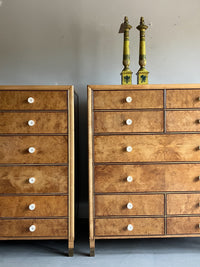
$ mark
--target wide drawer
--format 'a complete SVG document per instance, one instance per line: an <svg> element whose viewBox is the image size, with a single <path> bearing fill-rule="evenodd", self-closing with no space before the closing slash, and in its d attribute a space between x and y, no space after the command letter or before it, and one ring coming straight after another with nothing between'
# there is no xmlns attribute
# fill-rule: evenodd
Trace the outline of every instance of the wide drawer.
<svg viewBox="0 0 200 267"><path fill-rule="evenodd" d="M200 161L200 135L196 134L183 134L179 135L135 135L131 136L127 135L115 136L94 136L94 161L97 162L149 162L156 161L154 162L171 161Z"/></svg>
<svg viewBox="0 0 200 267"><path fill-rule="evenodd" d="M143 111L137 112L129 111L127 112L94 112L94 132L96 133L113 132L162 132L163 130L163 112L161 111Z"/></svg>
<svg viewBox="0 0 200 267"><path fill-rule="evenodd" d="M0 194L8 194L17 193L15 194L24 193L22 194L31 193L68 193L68 166L8 166L10 167L0 166Z"/></svg>
<svg viewBox="0 0 200 267"><path fill-rule="evenodd" d="M59 216L66 217L67 215L67 196L0 196L0 216L1 218L6 217L13 217L17 218L22 217L54 217Z"/></svg>
<svg viewBox="0 0 200 267"><path fill-rule="evenodd" d="M167 218L167 234L171 235L175 235L184 234L182 235L189 234L200 234L200 217L174 217L170 218Z"/></svg>
<svg viewBox="0 0 200 267"><path fill-rule="evenodd" d="M200 191L200 164L157 164L151 165L98 165L94 167L94 173L95 181L94 179L95 191L97 193L102 193L106 192L110 193L123 192L148 192L171 191Z"/></svg>
<svg viewBox="0 0 200 267"><path fill-rule="evenodd" d="M0 222L0 237L14 238L14 237L18 238L22 237L26 238L27 237L66 237L67 239L68 233L68 220L66 219L21 219L9 220L1 219Z"/></svg>
<svg viewBox="0 0 200 267"><path fill-rule="evenodd" d="M0 91L0 110L66 110L67 108L67 92L65 91Z"/></svg>
<svg viewBox="0 0 200 267"><path fill-rule="evenodd" d="M129 91L123 90L125 91L95 91L93 92L94 100L94 109L132 109L159 108L163 108L163 90L142 90L136 91L138 90L127 90Z"/></svg>
<svg viewBox="0 0 200 267"><path fill-rule="evenodd" d="M67 143L67 136L0 136L0 164L13 163L24 163L22 164L29 163L67 163L67 152L68 148ZM35 153L34 151L32 148L35 148Z"/></svg>
<svg viewBox="0 0 200 267"><path fill-rule="evenodd" d="M119 216L144 215L164 215L164 195L96 195L95 198L95 215L98 216Z"/></svg>
<svg viewBox="0 0 200 267"><path fill-rule="evenodd" d="M167 90L167 95L166 104L167 108L200 108L200 90Z"/></svg>
<svg viewBox="0 0 200 267"><path fill-rule="evenodd" d="M8 134L33 133L67 133L67 113L63 112L55 112L57 113L49 112L33 112L29 113L25 112L24 113L20 112L8 112L0 112L0 133L4 134Z"/></svg>
<svg viewBox="0 0 200 267"><path fill-rule="evenodd" d="M164 233L164 219L162 218L120 218L116 219L96 219L95 222L95 236L127 236L158 235L163 235Z"/></svg>

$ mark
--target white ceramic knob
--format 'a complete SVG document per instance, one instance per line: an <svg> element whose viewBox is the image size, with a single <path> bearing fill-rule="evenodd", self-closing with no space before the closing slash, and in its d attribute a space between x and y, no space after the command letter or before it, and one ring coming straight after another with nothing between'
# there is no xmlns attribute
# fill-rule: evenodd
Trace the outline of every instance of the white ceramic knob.
<svg viewBox="0 0 200 267"><path fill-rule="evenodd" d="M131 103L132 101L132 97L128 96L127 98L126 96L126 101L127 103Z"/></svg>
<svg viewBox="0 0 200 267"><path fill-rule="evenodd" d="M36 179L34 177L30 177L32 178L29 178L29 182L30 184L34 184Z"/></svg>
<svg viewBox="0 0 200 267"><path fill-rule="evenodd" d="M132 152L132 147L131 146L127 146L126 149L127 152Z"/></svg>
<svg viewBox="0 0 200 267"><path fill-rule="evenodd" d="M33 120L29 120L28 123L29 126L34 126L35 125L35 121Z"/></svg>
<svg viewBox="0 0 200 267"><path fill-rule="evenodd" d="M132 209L133 208L133 204L129 202L127 205L128 210L129 209Z"/></svg>
<svg viewBox="0 0 200 267"><path fill-rule="evenodd" d="M29 228L30 233L31 232L34 232L36 230L36 226L35 225L31 225Z"/></svg>
<svg viewBox="0 0 200 267"><path fill-rule="evenodd" d="M32 154L33 153L35 152L35 148L33 147L29 147L28 150L28 152Z"/></svg>
<svg viewBox="0 0 200 267"><path fill-rule="evenodd" d="M131 125L132 124L132 120L131 119L127 119L126 122L127 125Z"/></svg>
<svg viewBox="0 0 200 267"><path fill-rule="evenodd" d="M199 223L199 227L200 229L200 225Z"/></svg>
<svg viewBox="0 0 200 267"><path fill-rule="evenodd" d="M198 97L199 102L200 101L200 97Z"/></svg>
<svg viewBox="0 0 200 267"><path fill-rule="evenodd" d="M35 204L33 203L29 205L29 210L32 210L30 211L35 210Z"/></svg>
<svg viewBox="0 0 200 267"><path fill-rule="evenodd" d="M198 146L198 150L200 150L200 146Z"/></svg>
<svg viewBox="0 0 200 267"><path fill-rule="evenodd" d="M29 101L27 102L31 104L34 103L34 101L35 101L33 97L29 97L27 101Z"/></svg>
<svg viewBox="0 0 200 267"><path fill-rule="evenodd" d="M200 176L198 176L199 181L200 180Z"/></svg>
<svg viewBox="0 0 200 267"><path fill-rule="evenodd" d="M200 119L196 120L199 122L197 123L200 123Z"/></svg>
<svg viewBox="0 0 200 267"><path fill-rule="evenodd" d="M128 176L127 178L127 182L132 182L133 181L133 177L132 176Z"/></svg>
<svg viewBox="0 0 200 267"><path fill-rule="evenodd" d="M132 226L134 225L130 224L127 226L127 230L130 231L132 231L134 227Z"/></svg>

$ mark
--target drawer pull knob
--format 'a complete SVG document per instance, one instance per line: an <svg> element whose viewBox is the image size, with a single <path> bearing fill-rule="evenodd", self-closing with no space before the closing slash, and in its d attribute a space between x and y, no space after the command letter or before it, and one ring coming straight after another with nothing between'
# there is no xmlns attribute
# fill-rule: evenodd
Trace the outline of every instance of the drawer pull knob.
<svg viewBox="0 0 200 267"><path fill-rule="evenodd" d="M200 97L198 97L198 101L200 101Z"/></svg>
<svg viewBox="0 0 200 267"><path fill-rule="evenodd" d="M34 177L30 177L32 178L29 178L29 182L30 184L34 184L36 179Z"/></svg>
<svg viewBox="0 0 200 267"><path fill-rule="evenodd" d="M197 121L200 125L200 119L199 119Z"/></svg>
<svg viewBox="0 0 200 267"><path fill-rule="evenodd" d="M36 230L36 226L35 225L31 225L29 228L30 233L31 232L34 232Z"/></svg>
<svg viewBox="0 0 200 267"><path fill-rule="evenodd" d="M35 210L35 204L34 203L29 205L29 210L32 210L30 211Z"/></svg>
<svg viewBox="0 0 200 267"><path fill-rule="evenodd" d="M132 182L133 181L133 177L132 176L128 176L127 178L127 182Z"/></svg>
<svg viewBox="0 0 200 267"><path fill-rule="evenodd" d="M126 149L127 152L132 152L132 147L131 146L127 146Z"/></svg>
<svg viewBox="0 0 200 267"><path fill-rule="evenodd" d="M200 150L200 146L198 146L198 150Z"/></svg>
<svg viewBox="0 0 200 267"><path fill-rule="evenodd" d="M28 99L28 103L32 104L33 102L34 104L34 100L35 101L33 97L29 97Z"/></svg>
<svg viewBox="0 0 200 267"><path fill-rule="evenodd" d="M131 125L132 124L132 120L131 119L127 119L126 122L127 125Z"/></svg>
<svg viewBox="0 0 200 267"><path fill-rule="evenodd" d="M33 147L29 147L28 150L28 152L32 154L33 153L35 152L35 148Z"/></svg>
<svg viewBox="0 0 200 267"><path fill-rule="evenodd" d="M132 101L132 97L128 96L127 98L126 96L126 101L127 103L131 103Z"/></svg>
<svg viewBox="0 0 200 267"><path fill-rule="evenodd" d="M130 224L127 226L127 230L130 231L132 231L134 227L132 226L134 225Z"/></svg>
<svg viewBox="0 0 200 267"><path fill-rule="evenodd" d="M198 176L199 181L200 180L200 176Z"/></svg>
<svg viewBox="0 0 200 267"><path fill-rule="evenodd" d="M35 125L35 121L33 120L29 120L28 123L29 126L34 126Z"/></svg>
<svg viewBox="0 0 200 267"><path fill-rule="evenodd" d="M133 204L129 202L127 205L128 210L129 209L132 209L133 208Z"/></svg>

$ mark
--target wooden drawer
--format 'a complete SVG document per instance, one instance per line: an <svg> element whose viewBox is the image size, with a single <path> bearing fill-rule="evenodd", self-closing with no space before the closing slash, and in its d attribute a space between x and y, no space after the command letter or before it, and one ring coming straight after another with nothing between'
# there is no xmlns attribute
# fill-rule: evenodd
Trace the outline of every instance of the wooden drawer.
<svg viewBox="0 0 200 267"><path fill-rule="evenodd" d="M177 132L181 131L192 132L200 131L200 111L167 111L167 115L166 126L167 131L172 131Z"/></svg>
<svg viewBox="0 0 200 267"><path fill-rule="evenodd" d="M164 195L96 195L95 198L95 215L98 216L119 216L144 215L164 215Z"/></svg>
<svg viewBox="0 0 200 267"><path fill-rule="evenodd" d="M137 91L137 90L128 91L124 90L125 91L95 91L93 92L94 96L94 109L134 109L159 108L163 108L163 90L141 90ZM132 101L128 102L126 101L127 97L131 97Z"/></svg>
<svg viewBox="0 0 200 267"><path fill-rule="evenodd" d="M162 218L120 218L116 219L96 219L95 222L95 236L128 236L159 235L163 235L164 233L164 219ZM128 225L132 225L133 229L132 231L127 230L128 226Z"/></svg>
<svg viewBox="0 0 200 267"><path fill-rule="evenodd" d="M36 237L66 237L67 239L68 233L68 224L67 219L21 219L9 220L1 219L0 222L0 237L15 238L23 238L29 237L27 238ZM29 229L33 224L36 228L34 232L31 232Z"/></svg>
<svg viewBox="0 0 200 267"><path fill-rule="evenodd" d="M67 133L67 113L65 112L58 112L54 113L46 112L39 113L31 112L32 113L12 112L10 113L0 112L0 133L4 134L8 134L33 133ZM31 123L35 123L32 126Z"/></svg>
<svg viewBox="0 0 200 267"><path fill-rule="evenodd" d="M168 194L167 197L167 214L171 215L173 214L177 214L177 215L181 214L185 215L190 214L200 214L200 194Z"/></svg>
<svg viewBox="0 0 200 267"><path fill-rule="evenodd" d="M189 234L200 234L200 226L199 228L200 221L200 217L173 217L171 218L167 218L167 234L170 235L175 235L184 234L182 235Z"/></svg>
<svg viewBox="0 0 200 267"><path fill-rule="evenodd" d="M154 162L171 161L200 161L200 135L196 134L183 134L179 135L137 135L131 136L127 135L115 136L94 136L94 161L97 162L149 162L156 161ZM131 152L127 152L126 149L129 147L133 148Z"/></svg>
<svg viewBox="0 0 200 267"><path fill-rule="evenodd" d="M15 90L17 91L0 91L0 110L66 110L67 108L67 92L65 91L19 91ZM30 97L34 99L34 103L29 103L30 99Z"/></svg>
<svg viewBox="0 0 200 267"><path fill-rule="evenodd" d="M157 164L159 165L153 164L155 165L98 165L94 167L94 174L95 178L94 183L96 193L106 193L129 192L148 192L171 191L200 191L200 164L163 164L165 165ZM127 179L130 175L132 177L132 181L129 182Z"/></svg>
<svg viewBox="0 0 200 267"><path fill-rule="evenodd" d="M17 217L15 218L24 217L52 217L61 216L66 217L67 215L67 196L0 196L0 217ZM33 210L30 209L33 208Z"/></svg>
<svg viewBox="0 0 200 267"><path fill-rule="evenodd" d="M67 149L68 151L67 142L67 136L0 136L0 164L13 163L44 163L67 163ZM35 153L29 153L28 149L31 147L35 147Z"/></svg>
<svg viewBox="0 0 200 267"><path fill-rule="evenodd" d="M200 94L200 90L167 90L167 97L166 104L167 108L200 108L200 98L199 100Z"/></svg>
<svg viewBox="0 0 200 267"><path fill-rule="evenodd" d="M6 167L0 166L0 194L4 194L17 193L15 194L24 193L22 194L31 193L68 193L68 166L12 166Z"/></svg>
<svg viewBox="0 0 200 267"><path fill-rule="evenodd" d="M161 111L144 111L136 112L130 111L128 112L94 112L94 131L95 133L114 132L162 132L163 130L163 112Z"/></svg>

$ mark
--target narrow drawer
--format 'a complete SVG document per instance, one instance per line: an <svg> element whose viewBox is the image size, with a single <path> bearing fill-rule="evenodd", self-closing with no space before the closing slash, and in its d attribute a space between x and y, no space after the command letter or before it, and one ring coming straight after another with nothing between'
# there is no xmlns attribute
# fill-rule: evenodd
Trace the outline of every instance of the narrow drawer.
<svg viewBox="0 0 200 267"><path fill-rule="evenodd" d="M95 215L98 216L119 216L144 215L164 215L164 195L96 195L95 198Z"/></svg>
<svg viewBox="0 0 200 267"><path fill-rule="evenodd" d="M5 237L9 238L20 237L20 238L25 237L23 238L30 237L66 237L67 239L68 233L68 223L67 219L22 219L8 220L2 219L4 220L0 220L0 237Z"/></svg>
<svg viewBox="0 0 200 267"><path fill-rule="evenodd" d="M167 108L200 108L200 90L167 90L167 97L166 104Z"/></svg>
<svg viewBox="0 0 200 267"><path fill-rule="evenodd" d="M0 110L66 110L67 108L67 92L65 91L0 91Z"/></svg>
<svg viewBox="0 0 200 267"><path fill-rule="evenodd" d="M31 163L67 163L67 149L68 151L67 142L67 136L0 136L0 163L4 164L13 163L24 163L22 164ZM35 148L35 153L34 150L29 148Z"/></svg>
<svg viewBox="0 0 200 267"><path fill-rule="evenodd" d="M163 130L163 112L161 111L144 111L136 112L130 111L128 112L94 112L94 132L96 133L113 132L162 132Z"/></svg>
<svg viewBox="0 0 200 267"><path fill-rule="evenodd" d="M8 112L0 112L0 133L4 134L8 134L33 133L67 133L67 113L63 112L56 112L58 113L48 112L39 112L35 113L35 112L28 113L16 112L6 113Z"/></svg>
<svg viewBox="0 0 200 267"><path fill-rule="evenodd" d="M125 91L95 91L93 92L94 96L94 109L134 109L159 108L163 108L163 90L141 90L137 91L131 90L132 91L127 91L123 90Z"/></svg>
<svg viewBox="0 0 200 267"><path fill-rule="evenodd" d="M96 219L95 222L95 236L142 236L149 235L147 236L154 235L163 235L164 233L164 219L162 218L120 218L116 219Z"/></svg>
<svg viewBox="0 0 200 267"><path fill-rule="evenodd" d="M17 193L15 194L24 193L22 194L31 193L68 193L68 166L11 166L7 167L1 166L0 169L0 194L8 194Z"/></svg>
<svg viewBox="0 0 200 267"><path fill-rule="evenodd" d="M168 194L167 197L167 214L171 215L174 214L174 215L177 214L177 215L181 214L185 215L190 214L200 214L200 194Z"/></svg>
<svg viewBox="0 0 200 267"><path fill-rule="evenodd" d="M173 217L171 218L167 218L167 234L170 235L179 235L184 234L182 235L189 234L200 234L200 226L199 228L200 221L200 217Z"/></svg>
<svg viewBox="0 0 200 267"><path fill-rule="evenodd" d="M99 162L149 162L156 161L154 162L171 161L200 161L200 135L196 134L186 135L188 134L183 134L179 135L136 135L132 136L127 135L115 136L94 136L94 161L98 163Z"/></svg>
<svg viewBox="0 0 200 267"><path fill-rule="evenodd" d="M0 216L1 218L6 217L13 217L17 218L24 217L55 217L59 216L66 217L67 215L67 196L0 196Z"/></svg>
<svg viewBox="0 0 200 267"><path fill-rule="evenodd" d="M94 171L95 181L94 179L96 193L106 193L129 192L148 192L171 191L200 191L200 164L153 164L151 165L98 165L94 167Z"/></svg>
<svg viewBox="0 0 200 267"><path fill-rule="evenodd" d="M167 111L166 127L167 131L182 132L180 131L191 132L199 132L200 130L200 111Z"/></svg>

